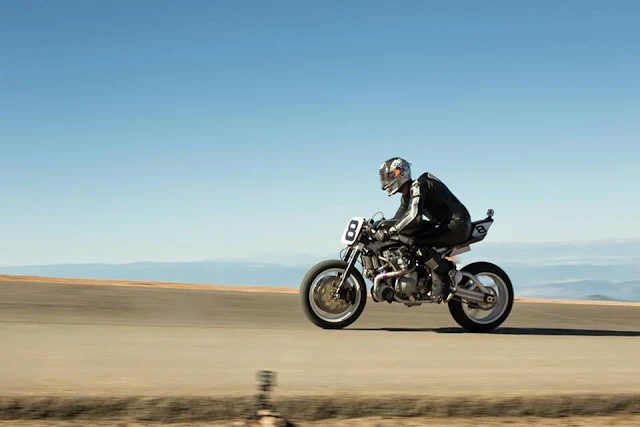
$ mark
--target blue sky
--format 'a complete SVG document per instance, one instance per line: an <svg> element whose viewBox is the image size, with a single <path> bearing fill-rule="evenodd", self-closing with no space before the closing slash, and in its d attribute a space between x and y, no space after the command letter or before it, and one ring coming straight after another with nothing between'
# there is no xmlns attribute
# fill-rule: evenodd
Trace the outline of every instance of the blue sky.
<svg viewBox="0 0 640 427"><path fill-rule="evenodd" d="M415 174L427 169L442 178L478 218L490 207L496 209L496 223L487 241L553 241L640 238L639 155L640 126L640 3L634 1L492 2L366 1L328 2L136 1L89 2L68 0L63 2L4 1L0 15L0 173L3 208L0 214L0 265L66 262L121 262L139 260L188 260L244 256L268 252L325 254L340 249L339 235L350 215L370 215L381 209L390 217L400 200L381 193L376 172L383 159L399 154L412 162Z"/></svg>

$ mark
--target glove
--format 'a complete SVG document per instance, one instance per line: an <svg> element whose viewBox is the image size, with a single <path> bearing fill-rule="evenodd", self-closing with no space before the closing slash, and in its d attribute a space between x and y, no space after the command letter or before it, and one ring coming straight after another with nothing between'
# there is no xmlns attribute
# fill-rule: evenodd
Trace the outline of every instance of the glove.
<svg viewBox="0 0 640 427"><path fill-rule="evenodd" d="M383 242L389 239L390 237L389 231L386 229L380 229L375 232L373 236L374 236L375 239Z"/></svg>

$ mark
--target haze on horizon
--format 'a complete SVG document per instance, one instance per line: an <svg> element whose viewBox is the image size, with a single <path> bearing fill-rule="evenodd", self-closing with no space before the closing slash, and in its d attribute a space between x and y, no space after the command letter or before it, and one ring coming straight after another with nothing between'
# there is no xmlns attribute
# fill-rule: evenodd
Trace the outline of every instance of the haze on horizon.
<svg viewBox="0 0 640 427"><path fill-rule="evenodd" d="M0 93L0 174L3 208L0 214L0 265L149 261L178 261L245 257L265 253L327 254L340 249L339 235L349 217L382 211L390 217L398 206L398 197L387 198L379 187L377 169L384 159L400 154L413 163L415 175L428 170L440 176L478 219L493 207L497 217L486 243L590 241L604 239L640 239L639 154L640 130L640 3L581 1L521 3L497 1L482 5L472 2L405 2L402 7L375 1L304 3L280 1L247 5L194 1L184 4L159 1L93 3L70 1L62 3L6 3L0 16Z"/></svg>

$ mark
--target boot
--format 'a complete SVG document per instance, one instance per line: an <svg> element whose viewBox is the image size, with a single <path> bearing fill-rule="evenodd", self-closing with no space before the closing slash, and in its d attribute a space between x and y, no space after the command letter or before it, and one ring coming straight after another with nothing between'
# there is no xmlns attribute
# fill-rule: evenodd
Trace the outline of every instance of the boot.
<svg viewBox="0 0 640 427"><path fill-rule="evenodd" d="M458 284L462 278L462 274L457 269L455 263L444 258L437 252L435 250L431 249L428 253L430 257L426 264L433 271L433 286L432 297L439 297L442 295L446 299L452 291L456 290Z"/></svg>

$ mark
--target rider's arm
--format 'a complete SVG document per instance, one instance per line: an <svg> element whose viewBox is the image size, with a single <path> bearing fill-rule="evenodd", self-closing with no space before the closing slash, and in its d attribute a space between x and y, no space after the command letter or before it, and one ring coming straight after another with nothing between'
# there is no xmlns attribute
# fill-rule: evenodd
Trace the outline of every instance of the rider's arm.
<svg viewBox="0 0 640 427"><path fill-rule="evenodd" d="M405 228L421 215L421 202L422 194L420 182L417 180L411 184L409 200L402 215L397 218L398 220L396 224L389 229L390 234L398 234ZM402 209L402 204L400 209Z"/></svg>
<svg viewBox="0 0 640 427"><path fill-rule="evenodd" d="M409 198L402 197L401 199L401 203L398 209L395 214L395 215L390 219L395 221L399 220L402 216L404 216L407 210L409 205L408 202Z"/></svg>

